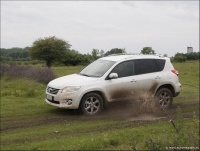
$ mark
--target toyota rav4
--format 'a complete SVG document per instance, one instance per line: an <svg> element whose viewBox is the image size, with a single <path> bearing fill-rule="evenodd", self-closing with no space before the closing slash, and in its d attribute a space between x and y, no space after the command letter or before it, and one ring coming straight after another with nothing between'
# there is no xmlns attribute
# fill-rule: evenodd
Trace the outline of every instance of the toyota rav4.
<svg viewBox="0 0 200 151"><path fill-rule="evenodd" d="M132 92L146 91L152 93L155 97L162 107L168 108L172 105L173 97L177 97L181 90L181 85L178 76L179 74L177 70L175 70L171 62L170 63L170 58L152 55L113 55L111 56L103 57L86 66L83 70L78 73L65 76L55 79L49 83L46 89L46 97L45 101L49 104L57 107L69 109L80 109L83 114L89 115L93 115L97 114L102 111L106 104L110 102L117 101L123 101L128 100L129 94L136 95L138 94Z"/></svg>

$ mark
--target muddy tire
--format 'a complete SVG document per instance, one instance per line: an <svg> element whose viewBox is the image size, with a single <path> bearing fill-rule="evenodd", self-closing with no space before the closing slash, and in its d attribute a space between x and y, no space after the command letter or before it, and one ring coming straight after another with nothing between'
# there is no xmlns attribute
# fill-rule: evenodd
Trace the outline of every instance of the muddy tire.
<svg viewBox="0 0 200 151"><path fill-rule="evenodd" d="M172 92L168 89L166 88L162 88L158 90L155 96L156 98L156 99L160 105L161 107L166 108L170 108L172 104L173 98Z"/></svg>
<svg viewBox="0 0 200 151"><path fill-rule="evenodd" d="M83 113L85 115L96 115L100 113L102 111L103 107L103 102L102 98L99 94L95 93L89 93L87 94L83 97L81 101L80 108L81 113Z"/></svg>

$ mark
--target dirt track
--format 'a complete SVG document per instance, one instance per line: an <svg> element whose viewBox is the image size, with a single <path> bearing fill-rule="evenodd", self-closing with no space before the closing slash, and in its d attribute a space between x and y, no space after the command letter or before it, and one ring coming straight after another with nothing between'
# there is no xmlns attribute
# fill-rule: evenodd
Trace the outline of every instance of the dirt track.
<svg viewBox="0 0 200 151"><path fill-rule="evenodd" d="M22 118L19 120L12 119L12 117L9 119L8 117L6 121L2 120L5 123L1 127L0 131L2 132L4 131L18 129L35 127L45 125L57 123L66 123L64 124L70 123L74 121L80 121L103 120L117 120L132 121L137 122L141 124L143 123L147 123L151 121L162 120L166 120L166 116L162 111L155 107L149 109L149 106L147 105L148 108L143 107L136 101L137 102L132 102L128 101L130 102L120 102L110 103L110 104L100 115L92 116L88 116L82 115L76 111L74 110L68 110L56 108L49 110L53 116L46 117L42 116L37 116L36 119L27 119L27 117ZM193 103L195 104L181 105L181 108L194 107L199 105L199 103ZM172 106L172 110L176 110L178 106Z"/></svg>
<svg viewBox="0 0 200 151"><path fill-rule="evenodd" d="M152 112L141 112L141 111L137 102L118 102L114 103L111 103L100 115L92 116L88 116L82 115L78 112L75 110L67 110L63 109L55 108L49 111L52 116L53 113L53 116L46 117L42 116L38 116L35 118L31 119L26 116L23 117L17 120L11 117L4 121L2 118L4 124L1 128L1 132L4 131L16 129L28 128L45 125L57 123L70 123L77 120L80 121L103 120L127 120L131 119L132 122L135 118L135 120L141 121L153 120L156 118L154 113L153 115Z"/></svg>

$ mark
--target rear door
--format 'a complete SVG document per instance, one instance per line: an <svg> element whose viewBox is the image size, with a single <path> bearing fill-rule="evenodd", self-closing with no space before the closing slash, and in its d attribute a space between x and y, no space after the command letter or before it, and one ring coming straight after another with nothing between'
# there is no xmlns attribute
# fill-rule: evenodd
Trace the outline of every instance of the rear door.
<svg viewBox="0 0 200 151"><path fill-rule="evenodd" d="M157 88L161 85L162 81L162 75L155 59L137 59L139 60L135 60L137 83L137 85L138 91L143 92L149 92L154 94Z"/></svg>

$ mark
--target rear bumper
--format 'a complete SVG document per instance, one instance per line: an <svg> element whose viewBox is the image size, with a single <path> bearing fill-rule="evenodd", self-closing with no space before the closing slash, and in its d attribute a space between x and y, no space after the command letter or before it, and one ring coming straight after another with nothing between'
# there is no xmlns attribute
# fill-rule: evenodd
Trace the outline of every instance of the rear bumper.
<svg viewBox="0 0 200 151"><path fill-rule="evenodd" d="M179 83L176 88L174 95L174 97L176 97L180 94L182 87L180 83Z"/></svg>
<svg viewBox="0 0 200 151"><path fill-rule="evenodd" d="M174 95L174 97L177 97L180 93L181 92L176 92Z"/></svg>

